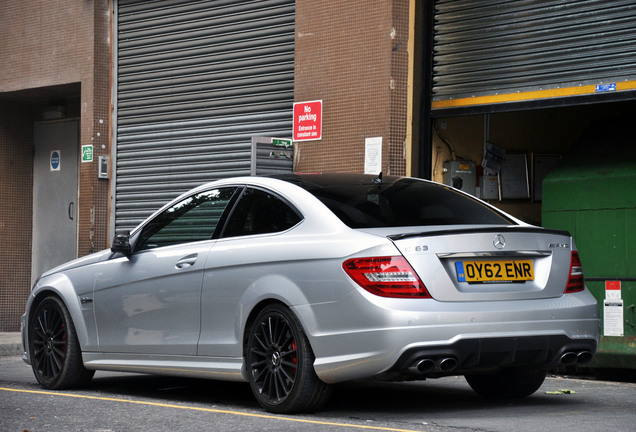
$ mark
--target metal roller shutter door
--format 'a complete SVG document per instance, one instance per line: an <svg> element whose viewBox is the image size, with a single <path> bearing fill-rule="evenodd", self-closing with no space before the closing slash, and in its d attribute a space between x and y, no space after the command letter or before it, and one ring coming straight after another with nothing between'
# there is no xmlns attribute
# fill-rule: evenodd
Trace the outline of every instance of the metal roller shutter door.
<svg viewBox="0 0 636 432"><path fill-rule="evenodd" d="M432 108L445 108L483 103L503 102L587 94L603 91L633 90L636 86L636 3L632 0L586 0L580 1L534 0L437 0L435 4L433 92ZM597 84L608 84L597 88Z"/></svg>
<svg viewBox="0 0 636 432"><path fill-rule="evenodd" d="M293 0L245 1L119 0L116 7L116 120L115 229L130 229L174 196L204 182L229 176L250 174L251 136L261 135L286 137L291 135L293 96L295 4Z"/></svg>

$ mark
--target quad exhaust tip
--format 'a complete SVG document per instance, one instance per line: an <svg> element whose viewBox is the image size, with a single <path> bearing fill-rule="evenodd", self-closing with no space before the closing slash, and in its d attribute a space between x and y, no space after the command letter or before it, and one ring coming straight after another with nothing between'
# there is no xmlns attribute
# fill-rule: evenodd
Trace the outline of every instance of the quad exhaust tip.
<svg viewBox="0 0 636 432"><path fill-rule="evenodd" d="M411 373L419 375L424 374L435 372L449 372L455 369L458 364L457 359L450 357L446 357L435 360L428 358L416 360L408 369Z"/></svg>
<svg viewBox="0 0 636 432"><path fill-rule="evenodd" d="M576 364L582 364L587 363L592 360L593 355L592 352L585 350L581 351L568 351L561 355L560 359L560 363L564 365L568 366Z"/></svg>
<svg viewBox="0 0 636 432"><path fill-rule="evenodd" d="M431 373L447 373L455 370L458 366L458 360L453 357L443 357L438 359L428 358L421 358L414 361L408 369L409 372L416 375L423 375ZM575 350L571 351L566 351L560 356L559 361L562 365L567 366L578 364L584 364L590 362L593 357L593 353L588 350L582 350L578 351Z"/></svg>
<svg viewBox="0 0 636 432"><path fill-rule="evenodd" d="M589 351L582 351L578 353L577 358L577 362L581 364L587 363L591 361L593 357L593 354Z"/></svg>
<svg viewBox="0 0 636 432"><path fill-rule="evenodd" d="M445 372L449 372L453 370L457 367L458 363L456 359L454 358L444 358L437 361L436 365L440 371Z"/></svg>

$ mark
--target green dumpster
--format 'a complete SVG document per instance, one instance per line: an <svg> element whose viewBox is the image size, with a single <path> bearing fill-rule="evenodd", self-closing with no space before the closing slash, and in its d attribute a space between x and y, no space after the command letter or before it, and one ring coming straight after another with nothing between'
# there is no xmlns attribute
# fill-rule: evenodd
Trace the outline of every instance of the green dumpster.
<svg viewBox="0 0 636 432"><path fill-rule="evenodd" d="M601 127L586 133L585 140L577 145L575 153L564 156L562 162L547 175L543 183L542 223L546 227L568 230L572 234L581 258L587 286L597 299L602 319L601 339L598 351L590 366L596 368L636 368L636 136L628 131L623 132Z"/></svg>

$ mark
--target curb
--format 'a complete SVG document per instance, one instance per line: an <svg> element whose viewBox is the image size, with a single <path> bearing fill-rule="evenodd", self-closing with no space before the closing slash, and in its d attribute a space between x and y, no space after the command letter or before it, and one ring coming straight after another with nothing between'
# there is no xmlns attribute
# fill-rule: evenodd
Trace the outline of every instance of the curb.
<svg viewBox="0 0 636 432"><path fill-rule="evenodd" d="M11 356L22 355L24 351L22 345L21 337L20 333L16 332L17 333L0 333L0 356Z"/></svg>

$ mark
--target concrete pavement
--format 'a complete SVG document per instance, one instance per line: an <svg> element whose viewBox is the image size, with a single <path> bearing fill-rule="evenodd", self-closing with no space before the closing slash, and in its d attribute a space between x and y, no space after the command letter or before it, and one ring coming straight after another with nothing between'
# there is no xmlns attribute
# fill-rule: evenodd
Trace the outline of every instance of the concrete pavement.
<svg viewBox="0 0 636 432"><path fill-rule="evenodd" d="M22 355L23 351L22 345L21 336L19 332L0 332L0 356L7 356Z"/></svg>

